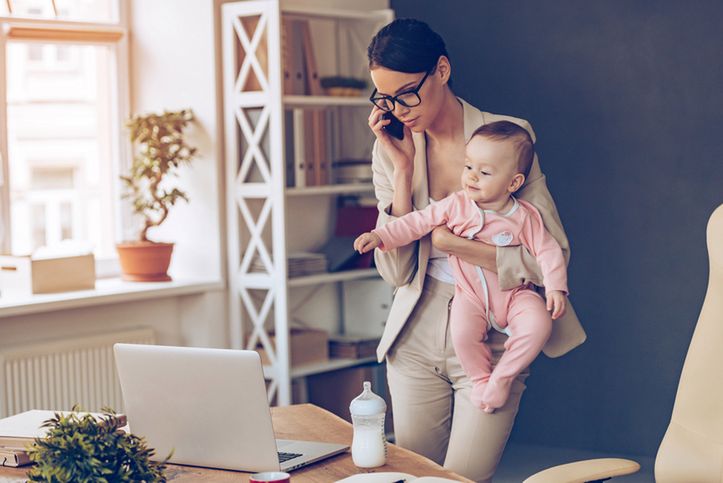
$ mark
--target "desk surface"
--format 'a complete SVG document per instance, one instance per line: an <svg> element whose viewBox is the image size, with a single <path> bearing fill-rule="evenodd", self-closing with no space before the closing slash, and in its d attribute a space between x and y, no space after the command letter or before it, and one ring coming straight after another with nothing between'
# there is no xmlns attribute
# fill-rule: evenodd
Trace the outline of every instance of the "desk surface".
<svg viewBox="0 0 723 483"><path fill-rule="evenodd" d="M350 453L335 456L291 473L293 483L323 483L332 482L360 472L383 472L388 471L403 472L419 476L438 476L465 482L469 481L445 469L433 462L417 454L394 445L389 445L387 465L371 470L363 470L354 466ZM352 428L350 424L333 414L311 404L272 408L272 416L276 437L280 439L302 439L352 445ZM168 465L166 472L167 480L175 483L188 482L248 482L248 473L175 465ZM0 468L0 483L11 483L25 481L25 468Z"/></svg>

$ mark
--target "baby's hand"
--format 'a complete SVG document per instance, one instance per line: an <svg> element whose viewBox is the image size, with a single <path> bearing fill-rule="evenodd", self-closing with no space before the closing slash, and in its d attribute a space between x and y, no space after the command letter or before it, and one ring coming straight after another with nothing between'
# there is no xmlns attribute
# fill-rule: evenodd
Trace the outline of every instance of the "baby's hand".
<svg viewBox="0 0 723 483"><path fill-rule="evenodd" d="M566 308L567 298L564 292L560 291L546 291L547 305L547 310L552 312L551 316L554 321L565 314Z"/></svg>
<svg viewBox="0 0 723 483"><path fill-rule="evenodd" d="M373 232L368 232L359 236L355 241L353 246L355 250L362 254L370 251L378 247L382 244L381 238L377 234Z"/></svg>

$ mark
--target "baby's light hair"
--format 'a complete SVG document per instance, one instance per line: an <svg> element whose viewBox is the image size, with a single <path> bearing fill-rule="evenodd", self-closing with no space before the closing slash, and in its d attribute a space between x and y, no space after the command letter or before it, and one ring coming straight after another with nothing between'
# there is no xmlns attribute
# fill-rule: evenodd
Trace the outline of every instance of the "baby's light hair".
<svg viewBox="0 0 723 483"><path fill-rule="evenodd" d="M518 172L523 174L527 178L533 162L534 154L534 144L530 135L527 130L515 123L503 120L485 124L477 128L473 133L470 140L476 136L480 136L492 140L510 140L514 141L518 154L517 166Z"/></svg>

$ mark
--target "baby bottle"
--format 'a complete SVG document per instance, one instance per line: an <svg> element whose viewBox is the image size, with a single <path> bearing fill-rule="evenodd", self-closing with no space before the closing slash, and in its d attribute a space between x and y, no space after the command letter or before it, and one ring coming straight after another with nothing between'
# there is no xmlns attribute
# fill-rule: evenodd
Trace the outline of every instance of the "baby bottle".
<svg viewBox="0 0 723 483"><path fill-rule="evenodd" d="M366 380L363 384L363 392L351 402L350 408L353 424L353 441L351 450L353 462L357 467L366 468L374 468L385 464L387 446L384 427L386 404L383 399L371 391L371 383Z"/></svg>

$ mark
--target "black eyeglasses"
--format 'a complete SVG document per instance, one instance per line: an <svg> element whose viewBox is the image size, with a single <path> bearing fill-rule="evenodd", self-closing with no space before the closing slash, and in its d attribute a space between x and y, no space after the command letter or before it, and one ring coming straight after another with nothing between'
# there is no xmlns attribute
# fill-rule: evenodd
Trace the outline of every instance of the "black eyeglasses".
<svg viewBox="0 0 723 483"><path fill-rule="evenodd" d="M388 112L393 111L397 102L405 107L413 107L417 106L421 103L421 99L418 93L431 71L428 71L415 88L401 93L395 96L382 95L378 96L376 87L369 99L376 106L383 111Z"/></svg>

